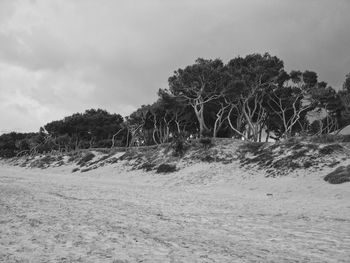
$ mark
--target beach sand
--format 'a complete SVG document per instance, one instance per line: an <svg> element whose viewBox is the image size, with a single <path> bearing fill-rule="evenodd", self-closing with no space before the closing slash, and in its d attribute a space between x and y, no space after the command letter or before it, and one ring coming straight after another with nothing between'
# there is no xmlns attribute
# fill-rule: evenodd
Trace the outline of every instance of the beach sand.
<svg viewBox="0 0 350 263"><path fill-rule="evenodd" d="M66 166L44 169L29 169L0 164L0 262L113 262L117 263L128 262L350 262L350 183L332 185L325 182L322 173L307 173L303 175L268 178L256 171L244 171L234 164L198 163L171 174L157 174L153 172L131 171L117 164L104 167L84 173L71 173L72 167Z"/></svg>

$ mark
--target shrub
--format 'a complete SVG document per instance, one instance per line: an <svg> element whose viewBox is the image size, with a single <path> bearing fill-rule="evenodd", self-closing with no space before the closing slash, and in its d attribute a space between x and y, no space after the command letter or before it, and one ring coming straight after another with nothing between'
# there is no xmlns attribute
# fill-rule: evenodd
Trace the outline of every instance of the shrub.
<svg viewBox="0 0 350 263"><path fill-rule="evenodd" d="M212 146L213 146L212 138L204 137L206 138L200 138L199 142L207 149L211 147Z"/></svg>
<svg viewBox="0 0 350 263"><path fill-rule="evenodd" d="M326 176L325 175L324 180L332 184L339 184L347 182L350 182L350 165L346 167L344 166L338 167L337 169Z"/></svg>
<svg viewBox="0 0 350 263"><path fill-rule="evenodd" d="M148 162L144 163L138 168L145 170L146 171L150 171L154 169L155 165L155 164Z"/></svg>
<svg viewBox="0 0 350 263"><path fill-rule="evenodd" d="M81 152L75 151L73 152L68 153L69 158L68 161L69 162L73 162L80 158L81 156Z"/></svg>
<svg viewBox="0 0 350 263"><path fill-rule="evenodd" d="M50 165L51 164L57 160L53 157L49 156L45 156L41 158L32 162L30 165L30 167L34 167L43 169L49 167Z"/></svg>
<svg viewBox="0 0 350 263"><path fill-rule="evenodd" d="M310 138L311 142L318 143L329 143L342 142L343 140L343 136L339 135L327 134L322 134L324 135L314 136Z"/></svg>
<svg viewBox="0 0 350 263"><path fill-rule="evenodd" d="M159 165L156 172L159 173L171 173L176 171L176 165L172 164L163 164Z"/></svg>
<svg viewBox="0 0 350 263"><path fill-rule="evenodd" d="M313 163L312 165L312 162L308 161L306 161L303 163L303 167L306 169L312 167Z"/></svg>
<svg viewBox="0 0 350 263"><path fill-rule="evenodd" d="M15 157L15 155L16 155L14 150L10 149L0 149L0 156L4 158L8 158Z"/></svg>
<svg viewBox="0 0 350 263"><path fill-rule="evenodd" d="M208 129L205 129L203 130L201 135L205 138L213 136L212 135L212 131Z"/></svg>
<svg viewBox="0 0 350 263"><path fill-rule="evenodd" d="M76 172L80 170L79 168L74 168L73 170L72 168L72 173Z"/></svg>
<svg viewBox="0 0 350 263"><path fill-rule="evenodd" d="M341 145L337 144L330 144L325 146L319 150L320 154L326 155L331 154L336 151L344 150L343 149L343 147Z"/></svg>
<svg viewBox="0 0 350 263"><path fill-rule="evenodd" d="M81 170L81 173L87 172L97 168L98 167L93 166L95 167L89 167Z"/></svg>
<svg viewBox="0 0 350 263"><path fill-rule="evenodd" d="M299 137L291 137L283 141L283 144L287 147L291 147L295 145L300 143L302 139Z"/></svg>
<svg viewBox="0 0 350 263"><path fill-rule="evenodd" d="M200 159L202 162L206 162L210 163L215 161L215 157L214 159L213 157L209 155L205 155L200 158Z"/></svg>
<svg viewBox="0 0 350 263"><path fill-rule="evenodd" d="M105 140L100 140L95 143L94 147L101 148L110 148L112 145L112 143L110 139L103 139Z"/></svg>
<svg viewBox="0 0 350 263"><path fill-rule="evenodd" d="M350 135L342 135L342 142L350 142Z"/></svg>
<svg viewBox="0 0 350 263"><path fill-rule="evenodd" d="M86 165L86 163L92 160L95 156L93 153L89 152L85 154L80 160L80 161L76 164L82 166Z"/></svg>
<svg viewBox="0 0 350 263"><path fill-rule="evenodd" d="M188 148L188 146L185 139L181 136L180 136L176 138L175 138L171 144L170 146L173 150L173 155L176 157L182 157L186 152Z"/></svg>
<svg viewBox="0 0 350 263"><path fill-rule="evenodd" d="M332 163L328 164L329 165L327 166L332 168L338 165L339 164L341 163L338 161L333 161Z"/></svg>

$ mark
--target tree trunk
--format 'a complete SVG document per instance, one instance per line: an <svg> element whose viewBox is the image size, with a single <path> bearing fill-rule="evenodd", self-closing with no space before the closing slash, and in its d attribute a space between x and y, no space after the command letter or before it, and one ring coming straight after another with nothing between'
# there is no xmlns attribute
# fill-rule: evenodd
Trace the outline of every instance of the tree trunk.
<svg viewBox="0 0 350 263"><path fill-rule="evenodd" d="M258 141L261 142L262 134L262 129L260 126L259 130Z"/></svg>

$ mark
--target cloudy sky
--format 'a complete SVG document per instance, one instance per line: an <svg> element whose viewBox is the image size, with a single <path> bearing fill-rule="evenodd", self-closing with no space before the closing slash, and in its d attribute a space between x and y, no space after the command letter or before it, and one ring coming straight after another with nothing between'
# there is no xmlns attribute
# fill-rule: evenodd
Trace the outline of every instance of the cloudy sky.
<svg viewBox="0 0 350 263"><path fill-rule="evenodd" d="M0 0L0 131L36 131L47 122L90 108L101 108L127 116L140 105L154 102L158 88L167 88L167 80L173 71L190 64L198 57L209 58L220 58L225 62L234 57L255 52L269 52L284 60L286 69L315 70L320 78L334 87L340 88L350 68L350 0L66 0Z"/></svg>

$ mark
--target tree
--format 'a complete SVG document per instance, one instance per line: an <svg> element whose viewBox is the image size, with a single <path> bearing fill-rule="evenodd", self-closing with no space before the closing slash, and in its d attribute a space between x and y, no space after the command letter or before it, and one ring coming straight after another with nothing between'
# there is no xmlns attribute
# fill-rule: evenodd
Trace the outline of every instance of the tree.
<svg viewBox="0 0 350 263"><path fill-rule="evenodd" d="M316 89L315 88L310 91L310 95L316 104L315 109L311 114L313 121L311 125L309 133L313 135L328 134L338 130L339 124L339 113L341 102L339 95L333 88L329 86L324 82L319 82Z"/></svg>
<svg viewBox="0 0 350 263"><path fill-rule="evenodd" d="M130 146L146 144L151 144L152 138L152 130L151 133L149 131L153 129L153 123L151 119L150 121L150 112L149 114L150 105L143 105L135 111L126 118L126 125L131 138L128 137L127 141L127 145Z"/></svg>
<svg viewBox="0 0 350 263"><path fill-rule="evenodd" d="M183 98L193 109L199 125L199 134L201 138L210 130L206 124L205 115L205 106L210 102L220 97L222 92L223 84L222 82L223 78L223 73L224 67L222 62L220 59L210 60L200 59L197 59L195 64L188 66L184 69L179 69L173 73L175 74L169 78L169 91L175 96Z"/></svg>
<svg viewBox="0 0 350 263"><path fill-rule="evenodd" d="M159 98L159 102L166 111L172 116L173 120L170 126L170 132L174 134L180 134L184 135L185 133L189 134L195 134L199 131L197 130L196 125L192 125L196 122L196 117L192 108L187 102L187 100L182 97L175 96L171 94L169 90L165 89L160 89L158 93Z"/></svg>
<svg viewBox="0 0 350 263"><path fill-rule="evenodd" d="M265 125L266 117L266 110L263 104L266 91L271 86L276 85L280 73L283 69L283 61L276 57L267 53L263 55L257 54L247 55L245 58L237 57L228 62L227 67L227 73L229 76L229 82L225 89L225 102L230 105L229 111L227 118L229 125L234 132L245 139L256 141L261 140L261 133ZM235 119L235 125L233 121Z"/></svg>
<svg viewBox="0 0 350 263"><path fill-rule="evenodd" d="M305 86L303 88L306 90L308 90L315 87L317 85L318 81L318 77L316 72L305 70L307 71L303 72L302 77L303 83L301 84Z"/></svg>
<svg viewBox="0 0 350 263"><path fill-rule="evenodd" d="M349 92L350 92L350 74L349 72L346 76L346 78L343 84L343 90Z"/></svg>
<svg viewBox="0 0 350 263"><path fill-rule="evenodd" d="M111 114L104 110L100 109L90 109L82 113L78 113L65 117L63 120L53 121L44 126L49 135L54 139L67 135L73 143L73 148L109 147L114 144L112 140L114 134L122 128L123 120L122 116L118 114ZM117 135L121 137L125 136L126 130ZM113 139L117 139L115 135Z"/></svg>
<svg viewBox="0 0 350 263"><path fill-rule="evenodd" d="M303 129L302 124L305 120L307 112L312 109L312 105L304 100L304 96L302 90L296 87L283 87L274 89L271 92L267 93L267 106L269 113L269 121L268 121L270 128L269 130L273 130L278 137L287 137L285 138L291 137L296 127Z"/></svg>
<svg viewBox="0 0 350 263"><path fill-rule="evenodd" d="M278 86L272 86L268 93L266 93L266 106L268 113L268 121L269 131L273 131L278 138L285 137L287 138L298 132L307 132L308 121L307 116L308 112L316 108L317 102L314 95L315 91L319 92L320 89L324 88L327 84L323 82L318 84L317 75L315 72L309 71L302 72L298 71L291 71L290 74L283 73L283 77L279 77Z"/></svg>

